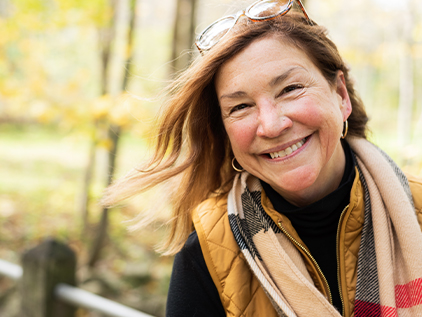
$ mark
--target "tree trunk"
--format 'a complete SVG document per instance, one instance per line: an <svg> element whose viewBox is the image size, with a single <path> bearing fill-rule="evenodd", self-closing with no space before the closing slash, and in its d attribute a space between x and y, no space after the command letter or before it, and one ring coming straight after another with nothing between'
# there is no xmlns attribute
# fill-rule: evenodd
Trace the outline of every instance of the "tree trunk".
<svg viewBox="0 0 422 317"><path fill-rule="evenodd" d="M109 4L109 8L112 12L111 17L106 26L99 28L98 32L100 56L101 56L101 94L105 96L108 92L109 82L108 71L110 63L111 48L115 36L116 12L116 0L110 0ZM96 231L96 235L94 238L91 249L89 259L89 266L94 266L98 258L100 249L106 235L108 216L107 212L103 210L100 222ZM94 125L97 127L103 126L97 121ZM92 141L96 143L96 139Z"/></svg>
<svg viewBox="0 0 422 317"><path fill-rule="evenodd" d="M111 48L115 37L116 11L116 5L117 0L109 0L109 7L112 12L112 15L108 24L105 26L98 29L99 45L100 52L101 58L101 94L105 96L108 92L108 84L109 86L108 77L108 71L110 63Z"/></svg>
<svg viewBox="0 0 422 317"><path fill-rule="evenodd" d="M400 92L398 114L398 140L399 148L409 143L411 139L412 123L413 94L414 90L413 75L413 61L410 49L408 43L403 43L403 46L400 58Z"/></svg>
<svg viewBox="0 0 422 317"><path fill-rule="evenodd" d="M94 267L99 258L101 250L103 246L107 236L108 222L108 218L109 208L103 208L100 222L96 231L97 234L93 242L89 262L89 267ZM112 124L109 129L109 140L111 140L111 149L109 150L108 161L107 186L111 184L115 171L116 165L116 161L118 145L118 141L120 140L121 128Z"/></svg>
<svg viewBox="0 0 422 317"><path fill-rule="evenodd" d="M195 38L196 18L197 0L177 0L175 15L172 48L172 72L177 72L187 67L191 60L191 55L189 51L193 46Z"/></svg>
<svg viewBox="0 0 422 317"><path fill-rule="evenodd" d="M130 16L126 53L125 70L121 87L124 92L127 88L129 83L131 70L132 61L134 53L134 41L135 31L137 24L137 11L138 0L130 0ZM118 145L121 133L121 127L110 123L108 130L108 138L110 141L111 147L109 151L108 160L107 182L105 186L109 186L112 182L115 173L116 165L116 161L118 150ZM93 267L98 260L99 259L101 250L104 245L107 236L109 208L103 208L101 220L97 230L97 234L93 243L88 266Z"/></svg>
<svg viewBox="0 0 422 317"><path fill-rule="evenodd" d="M109 8L112 12L111 18L107 25L98 29L98 43L101 61L100 74L100 95L106 95L108 90L108 73L110 58L111 46L115 36L115 12L116 0L110 0ZM88 226L89 213L90 191L93 176L95 167L95 160L98 140L97 139L97 131L101 125L98 119L94 123L94 132L90 142L91 142L89 152L88 159L85 172L80 204L80 213L82 218L83 228L81 234L84 235Z"/></svg>
<svg viewBox="0 0 422 317"><path fill-rule="evenodd" d="M125 91L128 87L131 71L132 62L134 54L134 44L135 30L137 27L138 21L137 9L139 5L137 2L141 0L130 0L130 15L129 28L127 38L127 46L126 53L125 70L122 85L122 91Z"/></svg>
<svg viewBox="0 0 422 317"><path fill-rule="evenodd" d="M84 179L82 187L83 189L82 194L80 200L80 206L82 218L82 238L86 234L88 227L89 219L89 211L90 191L90 187L92 180L95 165L96 151L96 137L94 132L90 140L91 141L90 146L87 165L85 171Z"/></svg>
<svg viewBox="0 0 422 317"><path fill-rule="evenodd" d="M400 91L399 100L397 133L398 137L398 146L402 147L409 143L411 139L412 125L412 111L414 100L414 76L413 65L412 42L413 21L412 20L411 12L408 11L403 18L403 22L402 27L403 27L401 51L400 52Z"/></svg>

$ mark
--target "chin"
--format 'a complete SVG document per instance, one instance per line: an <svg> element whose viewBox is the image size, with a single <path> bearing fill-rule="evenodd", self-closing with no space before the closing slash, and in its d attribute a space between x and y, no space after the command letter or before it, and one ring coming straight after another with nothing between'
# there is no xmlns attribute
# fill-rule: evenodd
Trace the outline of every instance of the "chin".
<svg viewBox="0 0 422 317"><path fill-rule="evenodd" d="M315 183L317 179L319 174L314 171L310 171L309 169L301 168L302 169L292 171L285 174L275 182L268 182L273 188L281 194L283 193L298 194L311 188Z"/></svg>

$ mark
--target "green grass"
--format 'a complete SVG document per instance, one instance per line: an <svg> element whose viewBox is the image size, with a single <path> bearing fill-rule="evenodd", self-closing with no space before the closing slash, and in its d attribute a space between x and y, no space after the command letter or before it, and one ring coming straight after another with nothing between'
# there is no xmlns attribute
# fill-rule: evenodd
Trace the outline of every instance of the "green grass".
<svg viewBox="0 0 422 317"><path fill-rule="evenodd" d="M32 125L20 126L0 125L0 258L18 263L23 252L48 237L54 237L70 245L77 253L79 271L83 273L95 227L100 218L101 208L97 202L105 185L105 151L98 151L92 190L94 196L91 202L89 218L90 234L82 236L82 219L78 204L82 191L83 176L88 157L89 139L83 135L46 126ZM101 291L103 295L161 316L162 314L171 271L172 257L161 257L153 251L154 245L163 239L165 233L162 227L150 227L137 232L129 232L127 221L136 217L142 206L146 205L146 197L135 200L121 209L111 209L110 215L109 238L96 268L91 274L100 276L113 285L113 292L106 288ZM145 155L145 143L136 136L126 135L122 139L118 161L118 175L122 175L132 167ZM144 308L150 295L160 300L151 308ZM131 292L138 294L138 301L126 300L124 296ZM128 267L140 267L136 274L127 273ZM78 274L82 282L84 274Z"/></svg>

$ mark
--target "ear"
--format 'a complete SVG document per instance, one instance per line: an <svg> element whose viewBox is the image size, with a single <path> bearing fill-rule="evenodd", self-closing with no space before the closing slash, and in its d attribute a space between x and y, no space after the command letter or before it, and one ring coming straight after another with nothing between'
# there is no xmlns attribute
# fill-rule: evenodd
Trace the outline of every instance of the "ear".
<svg viewBox="0 0 422 317"><path fill-rule="evenodd" d="M351 101L350 100L343 72L340 69L337 73L336 86L336 91L338 95L340 106L343 116L343 121L346 121L347 119L350 115L352 111Z"/></svg>

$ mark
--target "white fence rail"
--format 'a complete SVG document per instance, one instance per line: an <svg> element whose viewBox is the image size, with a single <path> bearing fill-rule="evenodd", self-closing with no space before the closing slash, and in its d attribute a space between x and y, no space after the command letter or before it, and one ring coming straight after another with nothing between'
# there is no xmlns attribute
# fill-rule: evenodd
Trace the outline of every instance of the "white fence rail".
<svg viewBox="0 0 422 317"><path fill-rule="evenodd" d="M77 307L81 307L92 310L109 315L115 317L153 317L123 305L115 302L78 288L65 284L58 284L55 289L54 293L59 299L69 304L73 305Z"/></svg>
<svg viewBox="0 0 422 317"><path fill-rule="evenodd" d="M14 280L19 280L22 276L23 272L22 268L18 265L0 259L0 274L1 274L10 278Z"/></svg>
<svg viewBox="0 0 422 317"><path fill-rule="evenodd" d="M62 283L58 283L54 289L54 295L61 301L70 305L87 309L102 313L108 316L119 317L154 317L147 314L136 310L118 303L94 294L79 288ZM17 281L21 279L23 275L23 270L21 266L5 261L0 259L0 274Z"/></svg>

